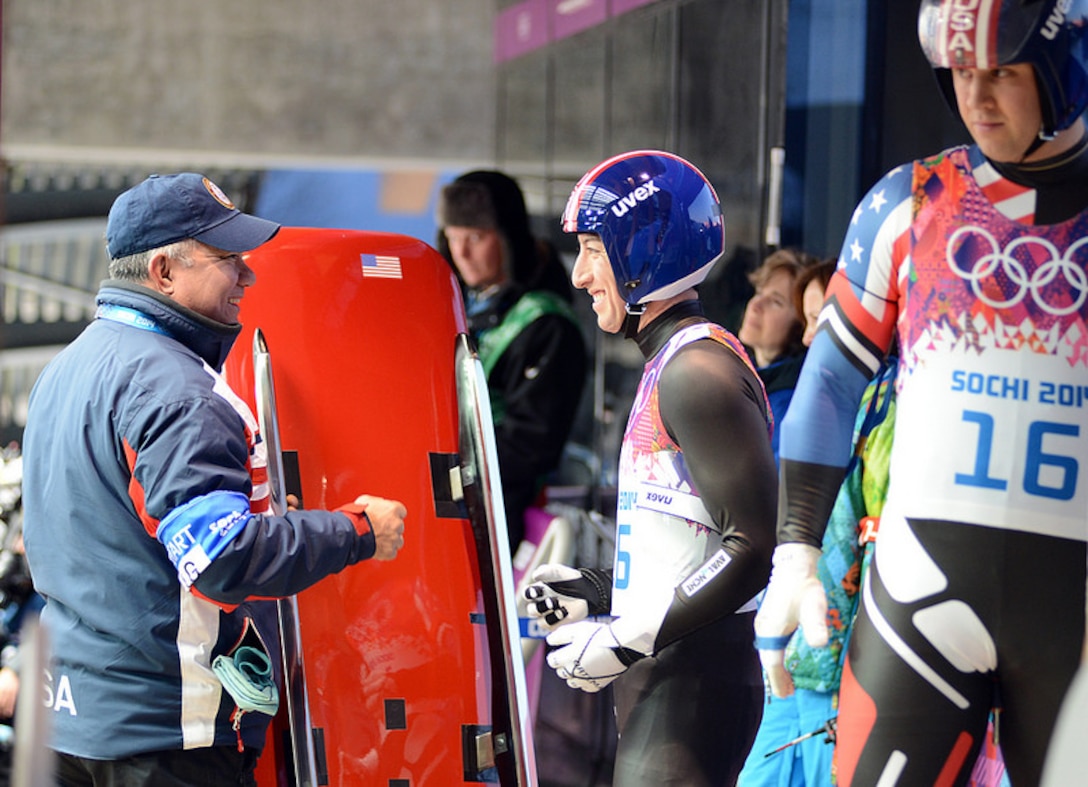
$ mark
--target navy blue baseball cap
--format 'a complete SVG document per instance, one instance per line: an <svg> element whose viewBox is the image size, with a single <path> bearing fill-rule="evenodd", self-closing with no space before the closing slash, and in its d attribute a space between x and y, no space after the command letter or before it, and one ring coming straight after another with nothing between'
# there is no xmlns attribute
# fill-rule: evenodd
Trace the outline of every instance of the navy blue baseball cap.
<svg viewBox="0 0 1088 787"><path fill-rule="evenodd" d="M119 195L110 209L106 228L107 251L111 259L117 259L189 239L193 239L225 251L238 253L251 250L271 239L280 228L279 224L241 212L218 186L206 177L195 173L181 173L170 175L151 175L144 181Z"/></svg>

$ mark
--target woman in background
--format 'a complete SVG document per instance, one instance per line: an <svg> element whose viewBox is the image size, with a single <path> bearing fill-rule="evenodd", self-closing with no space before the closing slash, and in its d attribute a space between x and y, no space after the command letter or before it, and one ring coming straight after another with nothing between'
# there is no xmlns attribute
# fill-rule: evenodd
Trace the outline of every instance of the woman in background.
<svg viewBox="0 0 1088 787"><path fill-rule="evenodd" d="M764 384L776 427L771 441L776 464L778 460L778 426L787 411L805 354L802 338L805 328L801 312L795 303L794 294L795 283L801 272L817 260L811 255L794 249L781 249L771 253L749 277L756 291L746 306L738 337L747 349Z"/></svg>

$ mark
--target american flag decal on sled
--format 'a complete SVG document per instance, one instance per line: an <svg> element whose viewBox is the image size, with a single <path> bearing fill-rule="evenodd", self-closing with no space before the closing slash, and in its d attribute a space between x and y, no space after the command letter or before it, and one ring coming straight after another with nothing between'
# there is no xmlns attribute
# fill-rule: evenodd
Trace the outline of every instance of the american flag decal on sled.
<svg viewBox="0 0 1088 787"><path fill-rule="evenodd" d="M360 254L363 277L402 279L401 261L399 257L368 254Z"/></svg>

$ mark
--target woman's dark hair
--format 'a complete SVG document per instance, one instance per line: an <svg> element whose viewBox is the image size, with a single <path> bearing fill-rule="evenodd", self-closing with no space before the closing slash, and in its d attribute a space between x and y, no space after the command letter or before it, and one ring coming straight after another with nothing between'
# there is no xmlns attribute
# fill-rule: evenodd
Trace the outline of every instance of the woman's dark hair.
<svg viewBox="0 0 1088 787"><path fill-rule="evenodd" d="M827 258L816 262L802 269L795 281L793 295L794 304L804 323L803 295L810 282L818 281L825 292L836 267L837 262L835 258Z"/></svg>

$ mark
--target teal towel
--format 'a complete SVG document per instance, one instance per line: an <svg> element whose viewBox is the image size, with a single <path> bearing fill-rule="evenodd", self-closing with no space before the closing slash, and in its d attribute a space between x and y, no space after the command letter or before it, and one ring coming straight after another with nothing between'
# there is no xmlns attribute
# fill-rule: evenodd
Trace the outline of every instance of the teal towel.
<svg viewBox="0 0 1088 787"><path fill-rule="evenodd" d="M256 711L270 715L275 715L279 704L279 693L273 679L273 672L270 659L266 653L256 647L242 646L237 649L232 656L219 655L212 661L212 669L235 702L243 712Z"/></svg>

